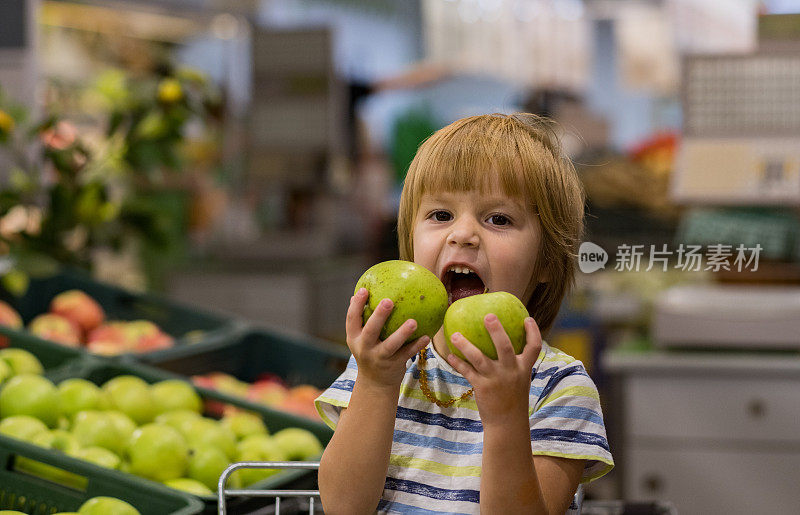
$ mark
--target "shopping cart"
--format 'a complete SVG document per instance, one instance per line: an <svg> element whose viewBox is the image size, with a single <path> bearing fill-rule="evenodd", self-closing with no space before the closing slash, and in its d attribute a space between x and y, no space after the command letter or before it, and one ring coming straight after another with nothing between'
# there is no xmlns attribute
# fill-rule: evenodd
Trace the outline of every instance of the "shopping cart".
<svg viewBox="0 0 800 515"><path fill-rule="evenodd" d="M292 507L294 513L300 513L305 512L311 515L322 512L321 505L318 501L320 495L318 490L300 490L282 489L268 490L226 489L228 479L233 472L243 469L296 469L319 470L319 462L239 462L231 465L221 474L218 486L218 515L227 515L227 497L252 497L275 498L274 511L268 512L277 515L281 515L281 502L283 498L293 498L301 502ZM566 515L580 515L584 496L583 487L579 486Z"/></svg>

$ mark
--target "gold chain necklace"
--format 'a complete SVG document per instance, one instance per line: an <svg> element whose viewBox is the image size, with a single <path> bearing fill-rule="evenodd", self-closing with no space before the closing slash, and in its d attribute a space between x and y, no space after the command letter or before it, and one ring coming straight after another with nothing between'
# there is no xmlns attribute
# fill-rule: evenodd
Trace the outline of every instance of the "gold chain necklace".
<svg viewBox="0 0 800 515"><path fill-rule="evenodd" d="M444 402L439 400L429 388L427 372L425 368L427 359L425 355L425 347L419 351L419 361L418 366L420 373L420 387L423 393L429 401L443 408L447 408L452 406L457 402L468 400L473 395L474 387L472 387L460 396Z"/></svg>

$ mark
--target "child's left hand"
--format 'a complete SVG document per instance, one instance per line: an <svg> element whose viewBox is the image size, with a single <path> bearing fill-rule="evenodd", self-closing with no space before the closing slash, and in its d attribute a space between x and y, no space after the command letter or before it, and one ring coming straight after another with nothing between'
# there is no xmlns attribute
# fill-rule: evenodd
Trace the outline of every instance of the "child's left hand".
<svg viewBox="0 0 800 515"><path fill-rule="evenodd" d="M523 412L527 417L532 369L542 347L541 335L537 325L531 317L525 318L526 344L520 355L515 355L512 345L501 323L495 315L489 313L484 319L484 323L494 343L498 356L498 360L492 360L459 333L454 333L451 337L451 342L470 362L464 361L452 353L447 356L447 361L473 385L476 403L483 423L505 423L509 417L517 417Z"/></svg>

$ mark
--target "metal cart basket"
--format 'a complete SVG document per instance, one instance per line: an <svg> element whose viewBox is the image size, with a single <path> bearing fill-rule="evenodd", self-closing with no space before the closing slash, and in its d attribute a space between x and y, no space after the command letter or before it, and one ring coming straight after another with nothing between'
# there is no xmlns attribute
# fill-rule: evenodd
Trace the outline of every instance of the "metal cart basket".
<svg viewBox="0 0 800 515"><path fill-rule="evenodd" d="M320 495L318 490L298 490L284 489L268 490L246 489L226 489L228 479L234 471L245 469L296 469L319 470L319 462L239 462L231 465L221 474L218 486L218 515L227 515L227 497L259 497L275 499L274 512L269 512L277 515L281 515L281 502L283 498L293 498L304 501L302 510L310 515L317 513L322 513L321 505L318 501ZM583 501L583 487L579 486L566 515L580 515ZM300 513L299 509L295 507L293 513ZM605 512L609 515L617 512L612 512Z"/></svg>

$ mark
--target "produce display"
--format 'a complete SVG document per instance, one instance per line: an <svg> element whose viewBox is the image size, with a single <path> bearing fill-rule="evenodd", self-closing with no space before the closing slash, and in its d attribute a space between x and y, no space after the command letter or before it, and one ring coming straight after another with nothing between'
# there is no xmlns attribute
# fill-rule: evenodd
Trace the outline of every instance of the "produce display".
<svg viewBox="0 0 800 515"><path fill-rule="evenodd" d="M99 385L82 378L66 378L55 384L42 374L43 367L34 354L18 348L0 349L0 369L6 371L0 386L0 434L16 438L109 468L116 469L198 495L211 495L223 470L235 461L278 461L303 460L320 455L323 446L314 434L302 428L286 428L271 434L260 415L229 408L224 410L220 419L204 416L202 399L188 381L168 379L151 384L135 375L117 375ZM233 486L246 486L278 472L274 470L237 471L231 479ZM79 513L100 513L100 511L79 511Z"/></svg>
<svg viewBox="0 0 800 515"><path fill-rule="evenodd" d="M48 312L39 314L28 323L27 330L38 337L71 347L82 347L95 354L110 356L128 353L141 353L173 347L175 343L173 337L161 330L157 324L147 320L124 321L120 320L107 320L105 312L98 302L83 291L73 289L59 293L51 301ZM17 312L7 303L0 301L0 324L17 329L23 328L22 320ZM0 339L0 347L5 342Z"/></svg>
<svg viewBox="0 0 800 515"><path fill-rule="evenodd" d="M323 391L309 384L287 386L284 381L275 375L265 374L253 383L242 381L229 374L221 372L214 372L208 374L192 376L192 380L196 385L240 397L280 410L303 416L315 420L320 420L319 416L314 405L314 401ZM208 401L205 408L208 413L221 414L225 408L219 403L214 401Z"/></svg>

